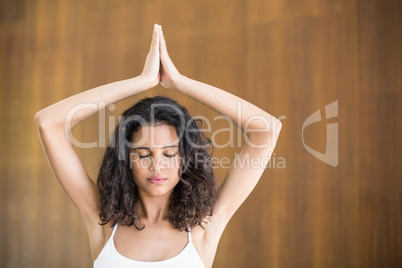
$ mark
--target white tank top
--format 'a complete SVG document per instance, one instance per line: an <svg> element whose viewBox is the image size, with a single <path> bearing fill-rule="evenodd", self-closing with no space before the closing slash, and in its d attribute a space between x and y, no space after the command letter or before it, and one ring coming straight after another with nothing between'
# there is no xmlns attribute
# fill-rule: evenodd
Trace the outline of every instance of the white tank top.
<svg viewBox="0 0 402 268"><path fill-rule="evenodd" d="M202 260L195 248L192 242L191 235L191 229L188 233L189 242L183 250L177 255L169 259L155 262L151 262L137 261L126 257L122 255L117 251L115 247L113 238L117 228L117 224L116 224L110 238L95 261L93 268L108 268L115 267L124 268L128 267L133 268L199 268L205 268Z"/></svg>

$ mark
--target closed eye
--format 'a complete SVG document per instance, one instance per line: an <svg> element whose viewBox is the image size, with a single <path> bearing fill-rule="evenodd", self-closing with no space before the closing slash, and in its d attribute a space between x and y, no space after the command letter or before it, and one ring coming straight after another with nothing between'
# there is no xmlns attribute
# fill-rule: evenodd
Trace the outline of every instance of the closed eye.
<svg viewBox="0 0 402 268"><path fill-rule="evenodd" d="M171 158L176 156L178 154L164 154L165 157L167 157ZM139 155L138 154L139 158L143 159L151 156L151 154L147 155Z"/></svg>

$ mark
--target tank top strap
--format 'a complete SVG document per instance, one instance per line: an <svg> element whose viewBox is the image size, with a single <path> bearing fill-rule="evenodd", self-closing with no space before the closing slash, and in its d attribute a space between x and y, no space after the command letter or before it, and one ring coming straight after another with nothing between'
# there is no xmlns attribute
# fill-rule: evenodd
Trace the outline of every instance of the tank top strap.
<svg viewBox="0 0 402 268"><path fill-rule="evenodd" d="M191 229L189 226L188 231L188 235L189 243L192 243L191 234Z"/></svg>
<svg viewBox="0 0 402 268"><path fill-rule="evenodd" d="M113 239L114 236L117 229L118 224L116 223L114 227L111 235L111 239Z"/></svg>

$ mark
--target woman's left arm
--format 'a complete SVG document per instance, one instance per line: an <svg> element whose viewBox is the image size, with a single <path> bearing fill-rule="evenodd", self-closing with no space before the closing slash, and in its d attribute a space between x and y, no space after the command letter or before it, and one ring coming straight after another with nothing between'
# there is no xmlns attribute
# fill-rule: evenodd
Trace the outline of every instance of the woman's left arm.
<svg viewBox="0 0 402 268"><path fill-rule="evenodd" d="M282 125L280 121L265 111L239 97L220 89L204 83L193 80L182 75L176 69L167 52L166 43L161 29L160 40L161 74L161 81L163 86L172 88L198 101L214 110L220 114L229 117L234 124L241 128L245 135L246 142L228 170L225 180L218 189L218 199L213 214L213 220L217 220L222 230L235 212L249 195L259 180L266 167L275 147Z"/></svg>
<svg viewBox="0 0 402 268"><path fill-rule="evenodd" d="M252 104L232 94L218 88L191 79L181 75L180 78L176 81L174 89L202 103L222 115L229 117L234 124L241 128L245 136L245 142L240 152L232 163L228 171L224 181L218 188L218 199L214 211L214 216L219 217L219 221L225 225L251 192L261 177L272 154L276 144L282 125L279 120L263 110Z"/></svg>

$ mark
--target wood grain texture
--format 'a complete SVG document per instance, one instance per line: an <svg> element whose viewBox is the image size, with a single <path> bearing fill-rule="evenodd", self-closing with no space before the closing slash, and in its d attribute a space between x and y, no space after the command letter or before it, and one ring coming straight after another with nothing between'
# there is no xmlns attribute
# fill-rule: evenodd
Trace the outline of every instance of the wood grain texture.
<svg viewBox="0 0 402 268"><path fill-rule="evenodd" d="M140 74L149 47L153 23L162 23L171 57L184 75L225 89L261 107L282 120L283 128L273 159L255 190L233 217L222 237L213 267L400 267L402 263L402 200L401 171L402 63L401 2L396 0L286 1L240 0L208 1L55 0L17 1L1 0L0 5L0 143L3 152L0 156L0 209L3 216L0 226L0 267L91 267L92 263L86 230L77 212L54 178L40 145L34 121L34 114L39 110L62 99L87 89ZM222 120L212 120L218 115L189 98L158 87L119 103L114 111L106 111L106 121L96 115L76 127L72 132L79 141L99 143L95 148L77 150L91 177L95 180L104 149L102 145L109 134L108 128L127 107L144 96L167 95L187 106L193 115L204 115L211 119L214 130L229 126ZM317 159L306 150L302 142L302 127L305 120L319 109L323 120L303 130L306 144L324 154L326 143L326 124L338 123L338 167L332 167ZM338 100L339 113L337 118L326 119L324 106ZM214 157L232 159L239 147L215 149ZM215 136L217 145L226 143L230 137L224 133ZM217 181L222 181L227 169L216 169ZM106 125L105 139L99 137L100 124ZM233 137L237 144L238 136L236 132ZM284 159L285 167L277 164Z"/></svg>
<svg viewBox="0 0 402 268"><path fill-rule="evenodd" d="M385 1L381 2L373 1L365 2L359 5L360 22L359 27L359 37L361 45L359 56L360 67L361 103L361 142L362 151L360 160L359 199L360 206L359 215L359 226L361 226L359 234L359 243L364 250L361 250L361 265L365 267L399 267L402 263L402 235L401 231L402 221L402 201L401 197L402 189L401 181L402 145L400 138L402 133L402 126L400 120L402 116L402 79L401 75L402 67L402 59L401 50L402 44L401 17L402 5L400 1Z"/></svg>

